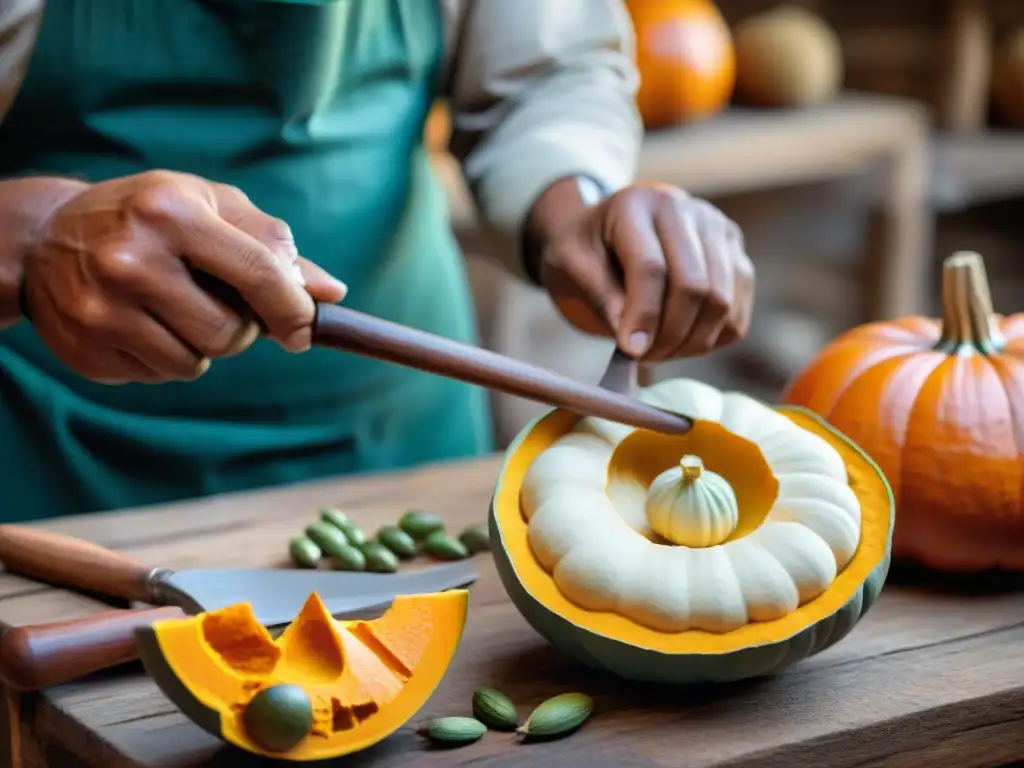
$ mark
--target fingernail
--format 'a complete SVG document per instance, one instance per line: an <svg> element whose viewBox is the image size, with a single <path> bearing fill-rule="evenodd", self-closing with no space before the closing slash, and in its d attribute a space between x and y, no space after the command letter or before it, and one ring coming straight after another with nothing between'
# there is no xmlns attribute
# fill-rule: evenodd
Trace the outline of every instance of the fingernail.
<svg viewBox="0 0 1024 768"><path fill-rule="evenodd" d="M303 328L287 337L280 342L288 351L294 353L303 352L309 349L311 345L311 330L308 328Z"/></svg>
<svg viewBox="0 0 1024 768"><path fill-rule="evenodd" d="M634 331L630 336L628 342L629 349L627 351L636 356L642 355L647 349L649 338L649 334L644 331Z"/></svg>
<svg viewBox="0 0 1024 768"><path fill-rule="evenodd" d="M301 286L305 286L306 282L303 274L302 273L301 269L297 263L293 263L291 266L291 270L293 275L297 281Z"/></svg>
<svg viewBox="0 0 1024 768"><path fill-rule="evenodd" d="M347 284L336 278L330 277L331 280L335 287L338 291L342 300L347 294L348 288Z"/></svg>

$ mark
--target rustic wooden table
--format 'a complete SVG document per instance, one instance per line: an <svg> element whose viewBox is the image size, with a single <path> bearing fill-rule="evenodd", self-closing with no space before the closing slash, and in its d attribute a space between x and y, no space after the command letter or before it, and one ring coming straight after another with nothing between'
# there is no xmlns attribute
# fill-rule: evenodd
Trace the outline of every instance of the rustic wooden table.
<svg viewBox="0 0 1024 768"><path fill-rule="evenodd" d="M628 684L577 666L538 637L508 602L490 560L481 556L466 632L447 677L416 719L376 747L337 763L341 766L581 766L723 768L853 767L976 768L1007 765L1024 758L1024 590L947 595L923 588L890 584L861 626L838 646L776 678L715 688L669 689ZM497 468L494 458L393 475L355 479L227 497L148 510L86 517L50 523L47 527L113 547L149 564L176 567L223 565L283 565L284 542L323 505L339 504L369 530L414 505L439 511L455 526L484 519ZM11 749L4 763L22 768L146 768L271 765L216 741L186 719L135 666L38 693L18 696L8 693L4 727ZM576 689L594 695L597 712L581 731L563 741L521 746L509 735L490 733L474 746L431 752L413 731L429 715L466 713L473 688L484 683L504 690L525 709L554 694ZM6 626L86 615L109 607L95 600L3 573L0 577L0 623Z"/></svg>

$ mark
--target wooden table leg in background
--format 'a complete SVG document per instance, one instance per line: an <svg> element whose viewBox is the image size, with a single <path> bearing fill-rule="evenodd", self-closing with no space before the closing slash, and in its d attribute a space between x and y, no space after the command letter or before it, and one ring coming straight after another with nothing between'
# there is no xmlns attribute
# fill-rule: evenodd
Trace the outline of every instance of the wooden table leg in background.
<svg viewBox="0 0 1024 768"><path fill-rule="evenodd" d="M881 204L873 223L872 242L865 267L863 322L930 312L930 302L933 261L934 213L930 204L930 181L929 134L927 125L923 119L890 154Z"/></svg>

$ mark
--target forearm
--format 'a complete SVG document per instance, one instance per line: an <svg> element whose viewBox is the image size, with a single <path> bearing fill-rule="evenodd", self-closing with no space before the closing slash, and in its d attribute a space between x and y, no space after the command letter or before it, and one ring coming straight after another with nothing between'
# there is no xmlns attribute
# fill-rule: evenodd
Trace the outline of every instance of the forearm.
<svg viewBox="0 0 1024 768"><path fill-rule="evenodd" d="M18 295L25 257L52 214L66 202L89 185L82 182L69 179L46 177L36 177L0 181L0 328L10 327L21 319Z"/></svg>
<svg viewBox="0 0 1024 768"><path fill-rule="evenodd" d="M495 254L510 271L530 280L526 243L537 235L538 223L530 221L540 199L553 195L564 202L572 197L567 180L578 175L591 178L609 194L634 181L643 129L634 101L638 77L632 57L632 27L622 0L559 0L556 12L552 0L522 0L514 4L499 0L473 0L474 9L461 36L449 96L453 119L452 152L459 158L486 227L497 236ZM517 30L513 45L508 39L509 30Z"/></svg>

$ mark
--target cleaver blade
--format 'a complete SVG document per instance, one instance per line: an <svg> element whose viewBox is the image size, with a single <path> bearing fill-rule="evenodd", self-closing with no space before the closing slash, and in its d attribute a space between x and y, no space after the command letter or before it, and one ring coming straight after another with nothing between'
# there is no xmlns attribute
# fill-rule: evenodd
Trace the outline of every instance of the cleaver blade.
<svg viewBox="0 0 1024 768"><path fill-rule="evenodd" d="M246 569L203 569L163 572L152 581L162 597L161 604L173 604L192 614L214 610L241 602L250 602L255 618L266 627L285 624L293 620L312 592L317 592L330 613L339 619L355 613L360 618L370 618L376 612L382 613L396 596L402 594L421 594L468 586L475 582L477 574L470 562L457 562L408 572L385 574L335 571Z"/></svg>

